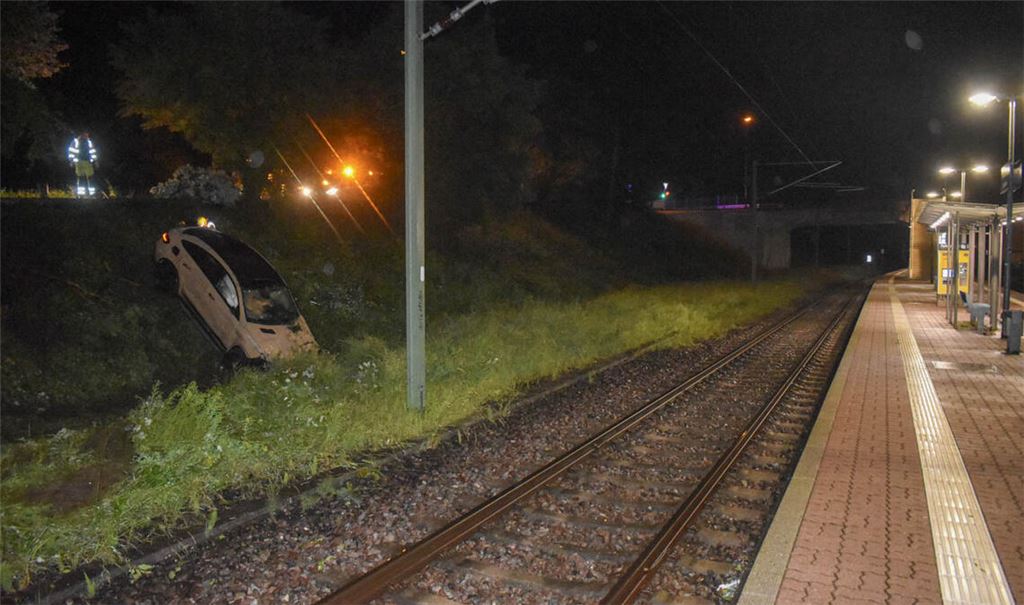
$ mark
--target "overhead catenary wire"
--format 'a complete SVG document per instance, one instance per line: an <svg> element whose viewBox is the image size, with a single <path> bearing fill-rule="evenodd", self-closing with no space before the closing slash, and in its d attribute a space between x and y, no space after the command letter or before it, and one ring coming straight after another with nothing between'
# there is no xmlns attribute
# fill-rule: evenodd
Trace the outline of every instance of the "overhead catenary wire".
<svg viewBox="0 0 1024 605"><path fill-rule="evenodd" d="M754 105L759 113L781 134L783 138L795 148L800 155L811 167L815 165L800 146L771 116L751 93L732 74L707 46L702 44L696 36L661 0L657 0L657 4L672 18L683 32L700 48L725 75Z"/></svg>

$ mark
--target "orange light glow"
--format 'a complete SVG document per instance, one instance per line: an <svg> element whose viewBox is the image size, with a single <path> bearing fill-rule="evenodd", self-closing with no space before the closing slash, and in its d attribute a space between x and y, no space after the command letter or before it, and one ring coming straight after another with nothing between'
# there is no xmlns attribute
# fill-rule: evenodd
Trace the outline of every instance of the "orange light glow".
<svg viewBox="0 0 1024 605"><path fill-rule="evenodd" d="M373 176L374 175L374 171L370 170L369 172L368 170L368 175L371 176Z"/></svg>
<svg viewBox="0 0 1024 605"><path fill-rule="evenodd" d="M204 216L200 216L197 221L197 225L200 227L206 227L208 223L208 219Z"/></svg>
<svg viewBox="0 0 1024 605"><path fill-rule="evenodd" d="M330 183L326 179L322 180L322 186L326 186Z"/></svg>
<svg viewBox="0 0 1024 605"><path fill-rule="evenodd" d="M168 232L164 232L161 237L162 241L165 243L169 243L169 234Z"/></svg>
<svg viewBox="0 0 1024 605"><path fill-rule="evenodd" d="M742 122L746 125L750 125L754 123L755 119L753 115L747 114L742 117Z"/></svg>
<svg viewBox="0 0 1024 605"><path fill-rule="evenodd" d="M351 178L354 174L354 168L351 166L345 166L343 170L343 174L347 177Z"/></svg>
<svg viewBox="0 0 1024 605"><path fill-rule="evenodd" d="M333 171L331 169L327 169L326 172L326 174L331 175L333 174Z"/></svg>

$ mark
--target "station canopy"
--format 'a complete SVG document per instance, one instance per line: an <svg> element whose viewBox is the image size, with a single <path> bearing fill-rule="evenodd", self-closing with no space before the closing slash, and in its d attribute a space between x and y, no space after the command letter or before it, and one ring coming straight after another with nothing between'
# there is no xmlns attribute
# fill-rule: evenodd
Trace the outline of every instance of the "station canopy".
<svg viewBox="0 0 1024 605"><path fill-rule="evenodd" d="M1005 220L1006 214L1005 206L992 204L935 200L921 200L915 221L929 226L937 222L947 211L951 216L958 215L960 227L970 227L985 224L989 224L995 219ZM1014 204L1013 215L1015 221L1024 220L1024 204Z"/></svg>

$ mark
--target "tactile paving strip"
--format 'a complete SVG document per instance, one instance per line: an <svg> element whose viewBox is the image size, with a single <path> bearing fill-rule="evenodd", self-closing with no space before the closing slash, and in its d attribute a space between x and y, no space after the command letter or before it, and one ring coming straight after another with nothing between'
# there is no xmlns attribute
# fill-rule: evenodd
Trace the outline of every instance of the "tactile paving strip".
<svg viewBox="0 0 1024 605"><path fill-rule="evenodd" d="M898 296L892 278L889 279L889 293L908 387L924 481L943 603L973 605L1014 603L1006 578L970 479Z"/></svg>

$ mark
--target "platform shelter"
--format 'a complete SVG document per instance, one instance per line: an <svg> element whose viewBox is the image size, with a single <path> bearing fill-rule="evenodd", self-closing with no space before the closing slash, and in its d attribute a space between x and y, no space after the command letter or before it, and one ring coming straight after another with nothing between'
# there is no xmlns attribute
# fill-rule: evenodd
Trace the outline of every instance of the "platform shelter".
<svg viewBox="0 0 1024 605"><path fill-rule="evenodd" d="M960 327L960 309L967 307L974 312L973 316L980 322L979 330L995 330L1003 311L1003 256L1007 219L1005 207L991 204L949 201L944 199L922 199L914 198L911 209L911 237L909 270L911 280L930 280L934 284L937 303L945 305L947 321L955 327ZM1012 221L1018 223L1024 221L1024 207L1014 206Z"/></svg>

